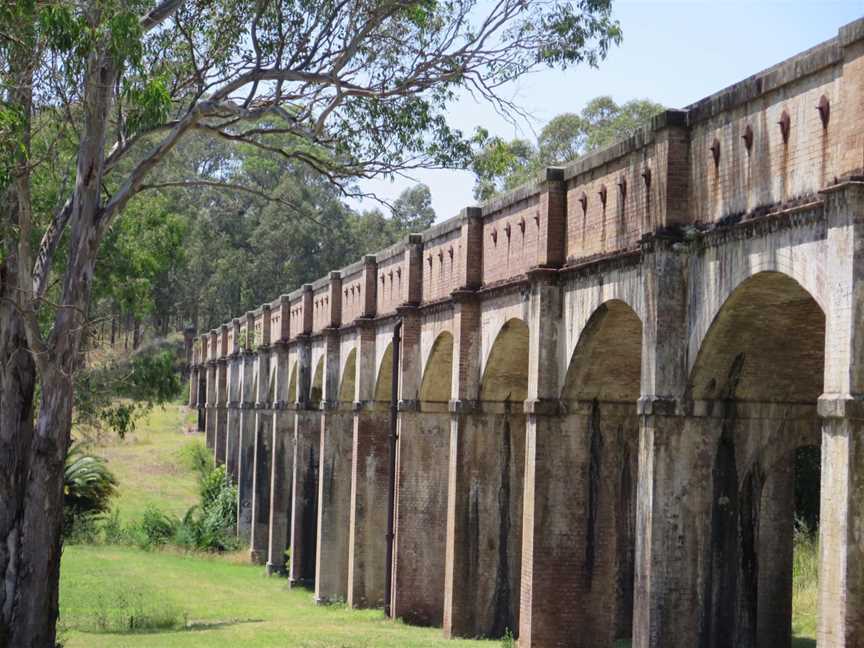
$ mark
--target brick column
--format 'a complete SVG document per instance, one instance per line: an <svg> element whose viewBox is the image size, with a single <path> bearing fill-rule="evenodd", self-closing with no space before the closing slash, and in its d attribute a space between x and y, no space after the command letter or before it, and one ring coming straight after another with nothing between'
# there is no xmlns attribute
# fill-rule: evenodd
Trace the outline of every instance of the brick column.
<svg viewBox="0 0 864 648"><path fill-rule="evenodd" d="M228 369L227 344L228 324L222 324L219 336L217 367L216 424L214 436L214 456L217 464L224 464L226 452L228 405Z"/></svg>
<svg viewBox="0 0 864 648"><path fill-rule="evenodd" d="M271 468L271 482L267 568L269 574L286 572L285 551L290 545L289 538L291 511L294 450L294 432L296 403L288 401L289 375L290 368L288 347L285 341L274 342L276 393L277 400L273 404L274 411Z"/></svg>
<svg viewBox="0 0 864 648"><path fill-rule="evenodd" d="M254 563L262 564L266 563L269 537L270 487L274 413L271 400L271 388L270 305L265 303L262 307L263 313L262 340L257 350L258 364L258 380L255 409L256 413L255 428L250 553L250 558Z"/></svg>
<svg viewBox="0 0 864 648"><path fill-rule="evenodd" d="M526 460L523 518L522 568L519 639L520 646L591 646L612 645L586 630L580 611L584 610L585 578L585 534L578 531L585 528L587 459L589 455L584 417L570 416L567 422L561 420L558 400L561 390L559 383L558 323L561 295L552 273L537 271L531 274L529 338L529 382L527 402Z"/></svg>
<svg viewBox="0 0 864 648"><path fill-rule="evenodd" d="M184 333L186 348L188 377L189 381L188 398L187 404L190 409L197 407L198 385L199 349L195 344L194 329L187 328Z"/></svg>
<svg viewBox="0 0 864 648"><path fill-rule="evenodd" d="M819 401L819 413L822 418L822 448L818 648L836 648L864 645L864 538L861 533L864 523L861 495L864 490L864 339L861 323L864 319L864 182L847 182L825 192L825 211L828 224L826 259L829 291L826 318L826 347L824 392Z"/></svg>
<svg viewBox="0 0 864 648"><path fill-rule="evenodd" d="M238 520L237 529L238 537L244 542L249 542L251 534L255 436L255 383L257 376L257 355L251 350L254 338L254 325L255 315L249 311L246 315L246 325L247 345L243 355L240 426L238 449L237 487L238 491Z"/></svg>
<svg viewBox="0 0 864 648"><path fill-rule="evenodd" d="M449 463L450 417L446 403L414 403L410 402L400 403L398 429L397 496L392 615L413 624L435 626L442 626L445 588L445 574L442 568L446 561Z"/></svg>
<svg viewBox="0 0 864 648"><path fill-rule="evenodd" d="M311 380L311 346L307 336L299 336L296 342L298 370L297 400L295 407L294 451L291 493L291 523L290 534L291 556L289 568L289 585L294 586L309 586L314 584L316 556L318 477L318 468L320 453L320 410L314 409L309 401Z"/></svg>
<svg viewBox="0 0 864 648"><path fill-rule="evenodd" d="M705 474L705 455L712 457L713 431L704 427L699 419L688 419L683 398L687 383L685 259L672 251L673 242L657 238L644 251L643 289L646 311L643 321L642 363L641 372L639 471L637 492L636 551L636 577L634 597L634 648L690 648L699 644L700 552L706 512L710 510L710 495L704 485L711 474Z"/></svg>
<svg viewBox="0 0 864 648"><path fill-rule="evenodd" d="M216 348L217 332L214 330L209 333L209 341L207 346L208 352L206 356L206 360L207 368L205 412L205 438L206 446L211 452L215 451L216 439L217 415L217 371Z"/></svg>
<svg viewBox="0 0 864 648"><path fill-rule="evenodd" d="M451 379L442 381L441 392L432 396L428 402L421 402L419 390L421 363L421 318L414 309L403 311L401 386L401 400L398 413L397 500L395 524L394 569L391 614L414 624L438 626L442 624L444 600L444 570L447 535L447 507L450 422L448 403L452 395ZM445 365L436 367L439 371L446 369Z"/></svg>
<svg viewBox="0 0 864 648"><path fill-rule="evenodd" d="M354 395L353 437L351 475L350 526L348 568L348 604L352 607L378 607L383 605L386 570L386 548L389 439L389 401L375 402L376 375L375 328L362 321L358 326L356 391Z"/></svg>
<svg viewBox="0 0 864 648"><path fill-rule="evenodd" d="M197 393L196 397L197 419L197 432L205 433L206 425L205 409L207 394L207 350L206 335L202 335L200 339L199 356L197 370Z"/></svg>
<svg viewBox="0 0 864 648"><path fill-rule="evenodd" d="M349 406L340 406L338 396L340 377L340 342L338 330L331 328L324 331L325 349L323 391L321 407L320 447L318 491L318 524L315 581L315 600L319 603L346 601L347 597L351 486L351 474L353 431L353 414Z"/></svg>
<svg viewBox="0 0 864 648"><path fill-rule="evenodd" d="M228 368L228 405L226 443L226 456L225 463L227 472L233 483L237 483L238 473L239 448L241 421L242 389L242 378L243 356L241 344L241 325L240 320L235 318L232 323L234 334Z"/></svg>

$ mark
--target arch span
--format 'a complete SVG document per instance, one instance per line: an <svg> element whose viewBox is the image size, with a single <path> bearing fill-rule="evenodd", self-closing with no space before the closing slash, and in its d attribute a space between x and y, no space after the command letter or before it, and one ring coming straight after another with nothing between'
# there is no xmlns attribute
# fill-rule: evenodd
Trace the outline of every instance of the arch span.
<svg viewBox="0 0 864 648"><path fill-rule="evenodd" d="M634 402L639 398L642 336L642 323L638 316L628 304L619 300L610 300L600 305L591 316L581 334L570 360L562 391L562 399L567 400L599 400L607 402Z"/></svg>
<svg viewBox="0 0 864 648"><path fill-rule="evenodd" d="M324 359L323 355L317 361L310 385L309 402L313 407L318 405L322 399L323 393L324 367Z"/></svg>
<svg viewBox="0 0 864 648"><path fill-rule="evenodd" d="M689 390L695 400L730 399L749 401L813 403L821 395L824 373L825 314L815 298L794 279L785 274L771 271L751 275L737 287L720 306L699 348L690 373Z"/></svg>
<svg viewBox="0 0 864 648"><path fill-rule="evenodd" d="M427 402L447 403L451 398L452 392L453 344L453 335L446 331L439 334L432 346L423 373L420 390L420 401Z"/></svg>
<svg viewBox="0 0 864 648"><path fill-rule="evenodd" d="M392 398L392 387L391 383L392 379L393 363L393 343L388 343L379 363L375 385L374 396L374 400L378 403L389 403Z"/></svg>
<svg viewBox="0 0 864 648"><path fill-rule="evenodd" d="M512 318L505 322L499 331L491 348L484 369L480 387L480 400L486 402L512 402L521 403L527 398L528 378L528 365L529 331L527 324L522 319Z"/></svg>
<svg viewBox="0 0 864 648"><path fill-rule="evenodd" d="M349 353L346 359L340 383L339 394L339 401L345 403L352 403L355 399L355 393L357 368L356 357L357 353L356 348L352 348Z"/></svg>

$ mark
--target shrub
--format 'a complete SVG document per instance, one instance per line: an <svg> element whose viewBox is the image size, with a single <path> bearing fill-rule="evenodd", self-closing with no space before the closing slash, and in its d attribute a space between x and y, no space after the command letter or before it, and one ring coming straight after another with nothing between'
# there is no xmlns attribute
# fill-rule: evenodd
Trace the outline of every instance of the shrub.
<svg viewBox="0 0 864 648"><path fill-rule="evenodd" d="M201 478L199 482L202 504L189 509L177 529L174 539L177 544L193 549L222 551L236 549L237 541L232 532L236 521L237 490L231 483L224 468L220 465Z"/></svg>
<svg viewBox="0 0 864 648"><path fill-rule="evenodd" d="M141 520L133 529L136 542L141 548L148 548L163 545L174 537L178 524L178 520L149 505L145 510Z"/></svg>

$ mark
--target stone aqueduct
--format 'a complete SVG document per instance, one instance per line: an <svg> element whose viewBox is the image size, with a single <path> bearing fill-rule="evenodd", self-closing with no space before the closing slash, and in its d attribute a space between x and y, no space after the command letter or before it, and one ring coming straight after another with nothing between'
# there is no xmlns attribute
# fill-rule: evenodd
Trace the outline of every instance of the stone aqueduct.
<svg viewBox="0 0 864 648"><path fill-rule="evenodd" d="M840 29L837 37L680 111L667 111L632 138L564 168L548 169L541 179L307 285L194 340L190 405L201 409L206 441L240 487L238 531L250 541L252 558L314 589L318 601L346 600L351 606L389 605L390 614L413 623L442 625L446 636L496 636L512 629L522 647L605 647L631 635L636 648L790 646L794 455L798 447L822 445L818 647L864 647L864 60L864 19ZM390 498L390 412L395 419L395 495ZM392 557L388 549L388 501L394 503Z"/></svg>

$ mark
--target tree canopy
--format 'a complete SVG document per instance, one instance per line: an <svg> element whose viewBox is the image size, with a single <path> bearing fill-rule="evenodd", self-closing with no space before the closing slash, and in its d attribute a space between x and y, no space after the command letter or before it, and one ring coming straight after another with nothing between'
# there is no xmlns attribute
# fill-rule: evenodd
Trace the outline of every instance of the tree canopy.
<svg viewBox="0 0 864 648"><path fill-rule="evenodd" d="M498 193L512 189L531 180L546 167L570 162L583 155L603 148L632 135L654 115L663 110L663 106L646 99L634 99L619 105L610 96L600 96L589 101L580 113L563 113L556 116L543 127L535 143L519 138L508 141L481 130L477 138L477 149L471 167L476 175L474 194L478 200L485 200Z"/></svg>

